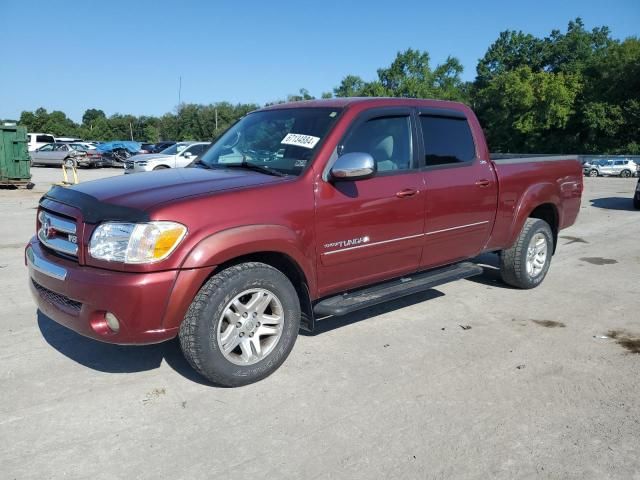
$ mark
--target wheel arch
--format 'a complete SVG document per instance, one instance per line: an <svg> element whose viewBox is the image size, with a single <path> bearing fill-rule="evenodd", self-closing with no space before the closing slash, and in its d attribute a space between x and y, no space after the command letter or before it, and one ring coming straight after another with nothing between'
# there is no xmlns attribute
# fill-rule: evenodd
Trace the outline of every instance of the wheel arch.
<svg viewBox="0 0 640 480"><path fill-rule="evenodd" d="M206 282L209 278L224 269L237 264L251 261L264 263L277 269L287 276L294 286L299 296L302 311L304 315L303 322L311 331L313 327L313 315L311 303L316 291L316 281L313 259L302 253L311 250L303 248L297 235L289 228L279 225L249 225L222 231L205 238L196 245L188 254L180 268L186 269L213 266L212 272L202 283Z"/></svg>
<svg viewBox="0 0 640 480"><path fill-rule="evenodd" d="M561 214L558 206L560 203L560 196L556 185L549 183L535 184L525 191L515 211L514 219L511 226L508 243L509 247L515 243L525 222L529 218L538 218L547 222L551 228L553 233L554 245L554 254L556 248L559 229L561 222Z"/></svg>
<svg viewBox="0 0 640 480"><path fill-rule="evenodd" d="M557 206L549 202L538 206L529 214L527 218L535 218L543 220L550 226L553 236L553 253L555 253L557 243L559 228L559 218Z"/></svg>

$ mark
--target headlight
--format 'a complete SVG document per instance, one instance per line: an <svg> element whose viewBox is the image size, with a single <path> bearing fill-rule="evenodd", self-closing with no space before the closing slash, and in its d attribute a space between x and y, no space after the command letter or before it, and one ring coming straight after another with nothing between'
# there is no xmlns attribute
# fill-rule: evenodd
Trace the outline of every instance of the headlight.
<svg viewBox="0 0 640 480"><path fill-rule="evenodd" d="M186 227L178 223L165 221L156 221L147 223L123 223L109 222L99 225L93 233L89 246L89 254L96 259L108 261L135 264L156 262L167 258L184 237L187 231Z"/></svg>

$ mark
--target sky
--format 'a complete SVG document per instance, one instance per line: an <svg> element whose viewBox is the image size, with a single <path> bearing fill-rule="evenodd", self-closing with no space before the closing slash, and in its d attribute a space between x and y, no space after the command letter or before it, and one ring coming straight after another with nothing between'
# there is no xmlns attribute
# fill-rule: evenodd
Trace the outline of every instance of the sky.
<svg viewBox="0 0 640 480"><path fill-rule="evenodd" d="M463 80L474 80L476 63L502 30L520 30L542 37L557 29L565 31L568 21L581 16L587 28L609 25L614 39L640 35L640 1L636 0L557 0L517 1L346 0L298 1L287 0L207 1L87 0L79 1L1 0L3 53L0 57L0 118L18 119L22 110L61 110L78 122L87 108L99 108L110 114L160 115L175 109L179 99L179 80L182 76L181 102L206 103L224 101L261 104L284 98L304 87L316 96L333 89L349 73L370 80L376 79L376 69L390 65L398 51L412 48L430 52L433 67L451 55L460 59L464 67Z"/></svg>

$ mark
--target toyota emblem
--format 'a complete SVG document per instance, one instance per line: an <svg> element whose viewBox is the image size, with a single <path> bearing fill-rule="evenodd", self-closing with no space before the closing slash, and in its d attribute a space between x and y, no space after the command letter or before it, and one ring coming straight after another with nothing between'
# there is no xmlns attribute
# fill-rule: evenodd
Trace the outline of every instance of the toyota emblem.
<svg viewBox="0 0 640 480"><path fill-rule="evenodd" d="M42 227L45 238L49 239L54 237L56 235L56 231L54 227L51 224L51 220L47 217L46 216L43 222Z"/></svg>

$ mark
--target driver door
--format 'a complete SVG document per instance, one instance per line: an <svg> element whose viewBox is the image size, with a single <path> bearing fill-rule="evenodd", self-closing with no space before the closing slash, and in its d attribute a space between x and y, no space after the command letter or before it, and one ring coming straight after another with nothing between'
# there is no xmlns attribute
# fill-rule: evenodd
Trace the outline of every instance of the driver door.
<svg viewBox="0 0 640 480"><path fill-rule="evenodd" d="M421 175L417 167L414 126L410 109L393 108L368 111L359 117L343 139L338 149L339 153L361 152L368 153L373 157L378 171L372 178L356 180L334 180L327 171L316 189L316 221L318 290L321 296L416 271L421 257L424 222L424 202Z"/></svg>

